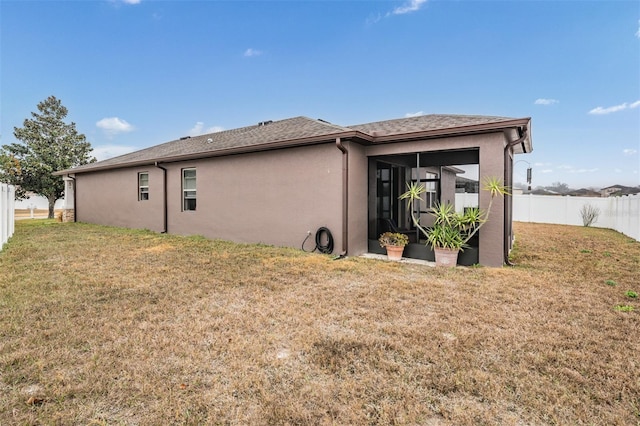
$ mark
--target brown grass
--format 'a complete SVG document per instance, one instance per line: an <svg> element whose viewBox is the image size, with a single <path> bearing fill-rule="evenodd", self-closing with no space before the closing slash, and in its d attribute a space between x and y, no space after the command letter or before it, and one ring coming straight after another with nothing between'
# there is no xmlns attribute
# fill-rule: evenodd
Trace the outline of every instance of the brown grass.
<svg viewBox="0 0 640 426"><path fill-rule="evenodd" d="M640 302L624 295L627 290L640 291L640 244L612 231L590 228L516 223L517 247L512 257L517 267L440 269L354 258L334 262L328 257L291 250L80 224L38 220L18 222L14 237L0 254L0 424L142 424L434 424L565 424L640 425ZM616 305L634 306L632 313L613 310Z"/></svg>

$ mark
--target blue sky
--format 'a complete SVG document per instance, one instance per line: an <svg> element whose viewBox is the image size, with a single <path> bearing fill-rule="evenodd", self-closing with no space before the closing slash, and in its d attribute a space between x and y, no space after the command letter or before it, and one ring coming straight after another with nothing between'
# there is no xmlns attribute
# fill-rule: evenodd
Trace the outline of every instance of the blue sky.
<svg viewBox="0 0 640 426"><path fill-rule="evenodd" d="M453 1L448 0L350 1L178 1L131 0L83 1L0 1L0 145L15 142L13 132L44 98L54 94L69 110L69 117L88 138L100 160L181 137L302 115L345 125L434 113L532 117L534 153L516 157L516 181L524 182L529 162L533 168L533 186L562 182L574 187L602 187L614 184L640 185L640 1Z"/></svg>

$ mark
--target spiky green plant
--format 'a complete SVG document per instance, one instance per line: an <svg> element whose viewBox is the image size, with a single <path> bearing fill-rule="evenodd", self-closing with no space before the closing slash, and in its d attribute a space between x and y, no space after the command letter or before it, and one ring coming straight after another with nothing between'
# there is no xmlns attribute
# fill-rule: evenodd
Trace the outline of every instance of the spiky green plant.
<svg viewBox="0 0 640 426"><path fill-rule="evenodd" d="M427 239L428 244L435 248L457 249L462 250L466 247L468 242L488 219L492 206L494 197L510 194L499 178L489 177L484 180L482 189L488 191L491 195L488 207L484 210L477 208L466 209L464 213L457 213L453 205L445 203L436 203L431 213L434 218L434 225L428 229L422 226L415 214L415 203L422 199L421 197L426 191L425 185L417 182L407 183L407 191L400 196L399 200L407 200L413 223Z"/></svg>

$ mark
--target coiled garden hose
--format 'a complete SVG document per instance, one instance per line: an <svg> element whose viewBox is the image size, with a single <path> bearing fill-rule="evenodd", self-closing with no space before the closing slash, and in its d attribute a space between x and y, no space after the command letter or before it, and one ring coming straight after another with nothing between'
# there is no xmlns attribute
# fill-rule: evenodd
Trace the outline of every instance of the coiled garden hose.
<svg viewBox="0 0 640 426"><path fill-rule="evenodd" d="M321 227L316 231L315 238L315 248L309 252L317 251L324 254L329 254L333 252L334 246L334 242L333 237L329 229L325 227ZM302 244L302 250L307 252L304 247L307 240L311 234L310 232L304 240ZM326 243L323 243L323 235L326 239Z"/></svg>

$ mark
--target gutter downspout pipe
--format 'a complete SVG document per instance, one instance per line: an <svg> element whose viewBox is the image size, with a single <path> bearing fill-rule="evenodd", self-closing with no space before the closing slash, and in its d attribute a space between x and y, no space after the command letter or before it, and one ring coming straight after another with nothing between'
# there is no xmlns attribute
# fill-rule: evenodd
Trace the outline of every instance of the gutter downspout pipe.
<svg viewBox="0 0 640 426"><path fill-rule="evenodd" d="M508 142L504 150L504 164L506 165L509 160L509 154L513 147L524 142L527 136L527 127L523 126L522 128L518 128L519 138L511 142ZM504 239L503 244L503 260L506 266L513 266L515 265L509 261L509 242L508 240L510 227L505 220L503 226ZM511 176L507 176L507 168L504 166L505 173L504 178L504 182L509 181L512 185ZM507 209L508 203L504 203L504 208L503 217L507 218ZM512 165L509 169L509 173L513 174Z"/></svg>
<svg viewBox="0 0 640 426"><path fill-rule="evenodd" d="M167 169L159 165L159 164L156 160L155 166L163 171L163 208L164 212L163 219L163 231L160 233L168 233L168 211L167 188Z"/></svg>
<svg viewBox="0 0 640 426"><path fill-rule="evenodd" d="M349 152L342 142L341 138L337 137L336 140L336 146L342 153L342 251L340 254L341 258L346 256L348 251L348 198L348 162Z"/></svg>

